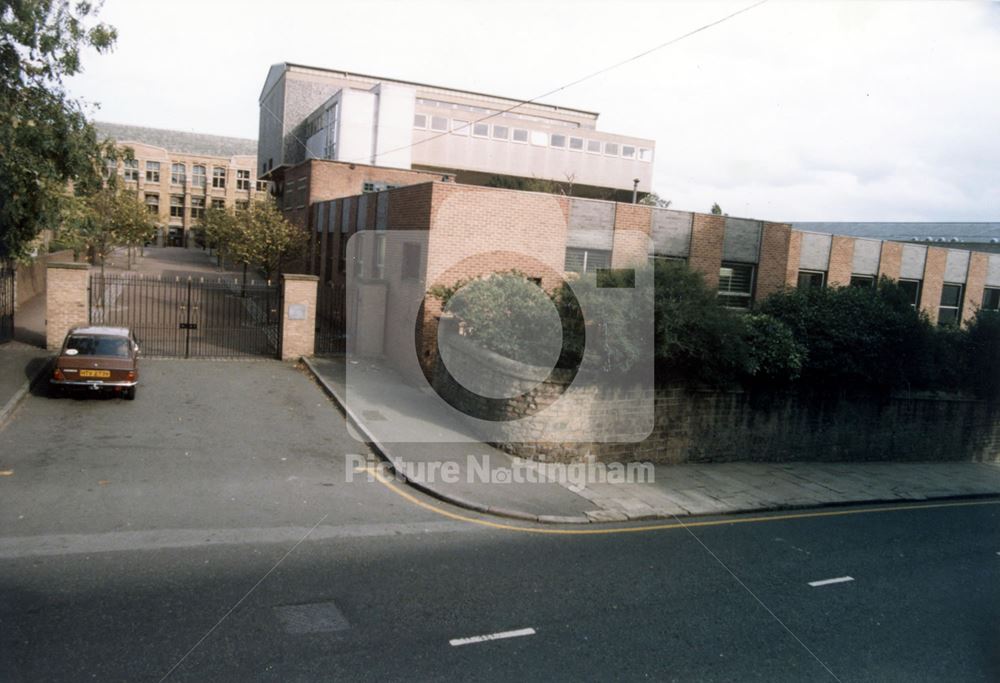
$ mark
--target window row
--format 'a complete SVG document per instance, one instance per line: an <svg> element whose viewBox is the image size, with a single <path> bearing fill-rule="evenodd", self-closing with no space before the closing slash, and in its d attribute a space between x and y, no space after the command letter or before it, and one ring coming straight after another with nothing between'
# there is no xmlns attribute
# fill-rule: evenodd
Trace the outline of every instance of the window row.
<svg viewBox="0 0 1000 683"><path fill-rule="evenodd" d="M491 116L503 114L504 116L518 119L571 128L581 128L580 123L510 111L503 111L475 106L422 98L417 98L415 103L425 106L471 112Z"/></svg>
<svg viewBox="0 0 1000 683"><path fill-rule="evenodd" d="M255 182L256 190L260 192L269 190L269 182L262 180L253 181L249 170L243 169L236 169L236 186L237 190L249 191ZM191 168L191 186L197 188L206 188L208 184L207 166L195 163ZM170 167L170 180L172 185L184 186L187 181L187 165L183 163L172 163ZM161 178L161 162L155 161L145 161L145 182L150 183L159 183ZM216 166L212 167L211 186L218 189L225 189L227 181L227 168ZM139 180L139 161L134 159L124 161L124 180L136 182Z"/></svg>
<svg viewBox="0 0 1000 683"><path fill-rule="evenodd" d="M172 195L170 198L169 213L170 218L185 218L185 198L181 195ZM206 198L194 196L190 198L190 215L192 219L201 219L205 217L206 203ZM146 207L151 214L158 215L160 208L159 195L154 193L146 193L144 199ZM212 209L225 209L225 200L221 198L211 198L210 205ZM249 203L236 201L237 209L246 208Z"/></svg>
<svg viewBox="0 0 1000 683"><path fill-rule="evenodd" d="M510 126L505 124L488 124L484 122L473 122L433 115L414 114L414 128L442 132L449 132L455 135L494 139L538 146L545 146L576 151L650 162L653 157L653 149L614 142L606 142L558 133L549 133Z"/></svg>

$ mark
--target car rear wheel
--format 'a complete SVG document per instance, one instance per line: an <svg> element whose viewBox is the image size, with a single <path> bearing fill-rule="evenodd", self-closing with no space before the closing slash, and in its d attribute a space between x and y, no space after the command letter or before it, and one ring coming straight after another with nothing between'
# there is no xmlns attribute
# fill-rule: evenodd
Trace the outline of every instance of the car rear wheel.
<svg viewBox="0 0 1000 683"><path fill-rule="evenodd" d="M122 395L123 399L128 400L134 400L136 395L136 387L129 387L124 389Z"/></svg>

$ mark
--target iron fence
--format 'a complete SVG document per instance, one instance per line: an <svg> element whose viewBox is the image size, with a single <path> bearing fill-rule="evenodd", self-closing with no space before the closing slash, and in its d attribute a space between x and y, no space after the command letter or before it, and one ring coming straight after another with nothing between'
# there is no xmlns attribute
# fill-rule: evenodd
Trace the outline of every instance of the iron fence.
<svg viewBox="0 0 1000 683"><path fill-rule="evenodd" d="M346 349L346 333L345 290L344 286L336 283L321 283L317 291L315 343L315 354L343 354Z"/></svg>
<svg viewBox="0 0 1000 683"><path fill-rule="evenodd" d="M14 331L15 296L15 271L12 265L0 263L0 343L5 343L13 339Z"/></svg>

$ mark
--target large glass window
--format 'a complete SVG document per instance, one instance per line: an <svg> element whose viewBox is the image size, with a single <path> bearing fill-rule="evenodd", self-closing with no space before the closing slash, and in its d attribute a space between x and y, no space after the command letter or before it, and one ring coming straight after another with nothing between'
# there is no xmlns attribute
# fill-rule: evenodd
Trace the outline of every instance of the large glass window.
<svg viewBox="0 0 1000 683"><path fill-rule="evenodd" d="M489 125L485 123L474 123L472 132L473 136L480 137L487 137L489 133Z"/></svg>
<svg viewBox="0 0 1000 683"><path fill-rule="evenodd" d="M176 185L184 185L186 182L186 166L182 163L174 163L171 167L171 184Z"/></svg>
<svg viewBox="0 0 1000 683"><path fill-rule="evenodd" d="M509 136L509 129L507 126L497 125L493 125L493 138L506 140Z"/></svg>
<svg viewBox="0 0 1000 683"><path fill-rule="evenodd" d="M184 218L184 197L182 196L173 195L170 199L170 218Z"/></svg>
<svg viewBox="0 0 1000 683"><path fill-rule="evenodd" d="M223 167L213 167L213 171L212 184L213 188L225 188L226 184L226 169Z"/></svg>
<svg viewBox="0 0 1000 683"><path fill-rule="evenodd" d="M961 318L961 307L963 291L963 285L957 284L943 284L938 314L938 324L943 326L948 325L956 326L960 324Z"/></svg>
<svg viewBox="0 0 1000 683"><path fill-rule="evenodd" d="M245 190L249 191L251 186L250 175L250 171L245 169L237 170L237 190Z"/></svg>
<svg viewBox="0 0 1000 683"><path fill-rule="evenodd" d="M205 217L205 212L206 202L205 197L193 196L191 198L191 219L200 220Z"/></svg>
<svg viewBox="0 0 1000 683"><path fill-rule="evenodd" d="M206 167L203 165L194 165L192 169L192 186L198 188L206 188Z"/></svg>
<svg viewBox="0 0 1000 683"><path fill-rule="evenodd" d="M982 308L983 310L994 311L1000 311L1000 288L985 288L983 297Z"/></svg>
<svg viewBox="0 0 1000 683"><path fill-rule="evenodd" d="M872 289L875 287L875 277L870 275L852 275L850 281L850 286L853 287Z"/></svg>
<svg viewBox="0 0 1000 683"><path fill-rule="evenodd" d="M903 291L906 292L909 303L915 308L919 306L921 298L922 280L915 280L899 279L898 284Z"/></svg>
<svg viewBox="0 0 1000 683"><path fill-rule="evenodd" d="M515 128L512 132L512 139L514 142L525 143L528 141L528 130Z"/></svg>
<svg viewBox="0 0 1000 683"><path fill-rule="evenodd" d="M822 289L825 285L826 277L826 272L822 271L814 271L800 270L798 273L797 287L801 289L812 288Z"/></svg>
<svg viewBox="0 0 1000 683"><path fill-rule="evenodd" d="M145 165L146 173L146 182L153 183L160 183L160 163L153 161L146 161Z"/></svg>
<svg viewBox="0 0 1000 683"><path fill-rule="evenodd" d="M611 251L567 247L565 257L565 264L564 268L565 272L587 273L610 267L611 255Z"/></svg>
<svg viewBox="0 0 1000 683"><path fill-rule="evenodd" d="M157 217L159 213L159 195L154 193L145 193L145 204L149 213Z"/></svg>
<svg viewBox="0 0 1000 683"><path fill-rule="evenodd" d="M566 136L559 134L552 134L550 137L550 145L553 147L559 147L561 148L566 146Z"/></svg>
<svg viewBox="0 0 1000 683"><path fill-rule="evenodd" d="M425 129L427 125L427 118L425 114L414 114L414 127L420 129Z"/></svg>
<svg viewBox="0 0 1000 683"><path fill-rule="evenodd" d="M220 198L212 198L211 203L211 208L215 209L224 210L225 208L225 200Z"/></svg>
<svg viewBox="0 0 1000 683"><path fill-rule="evenodd" d="M124 180L127 181L137 182L139 178L139 161L135 159L126 159L124 162Z"/></svg>
<svg viewBox="0 0 1000 683"><path fill-rule="evenodd" d="M753 265L749 264L723 263L719 272L719 300L722 305L732 308L749 309L751 304L753 289L755 269Z"/></svg>

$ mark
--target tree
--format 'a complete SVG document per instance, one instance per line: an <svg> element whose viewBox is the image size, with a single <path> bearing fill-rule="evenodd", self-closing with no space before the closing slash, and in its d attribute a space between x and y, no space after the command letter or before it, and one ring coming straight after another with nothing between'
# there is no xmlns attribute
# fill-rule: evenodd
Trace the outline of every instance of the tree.
<svg viewBox="0 0 1000 683"><path fill-rule="evenodd" d="M300 255L307 240L306 233L286 220L271 198L256 200L247 209L234 212L230 210L211 209L207 212L203 224L207 240L224 255L243 265L245 283L247 268L259 267L268 280L279 271L287 258Z"/></svg>
<svg viewBox="0 0 1000 683"><path fill-rule="evenodd" d="M117 37L115 29L103 23L87 25L97 12L94 4L83 1L72 4L69 0L4 0L0 6L0 258L15 258L25 254L40 230L55 223L60 214L68 182L91 188L98 187L102 175L101 160L110 145L99 143L93 126L87 122L79 103L68 96L63 86L64 78L81 72L80 52L89 46L101 54L111 49Z"/></svg>
<svg viewBox="0 0 1000 683"><path fill-rule="evenodd" d="M711 215L723 215L723 211L718 203L713 203L711 210Z"/></svg>
<svg viewBox="0 0 1000 683"><path fill-rule="evenodd" d="M655 192L650 192L637 202L642 205L652 206L654 207L666 209L672 204L672 200L664 200Z"/></svg>
<svg viewBox="0 0 1000 683"><path fill-rule="evenodd" d="M90 252L94 261L99 262L103 271L105 257L117 246L133 247L142 244L154 234L155 227L145 206L140 202L136 193L120 187L114 176L106 184L95 191L85 195L71 195L63 198L60 226L57 232L57 240L78 254L83 251ZM131 255L127 264L131 267Z"/></svg>

